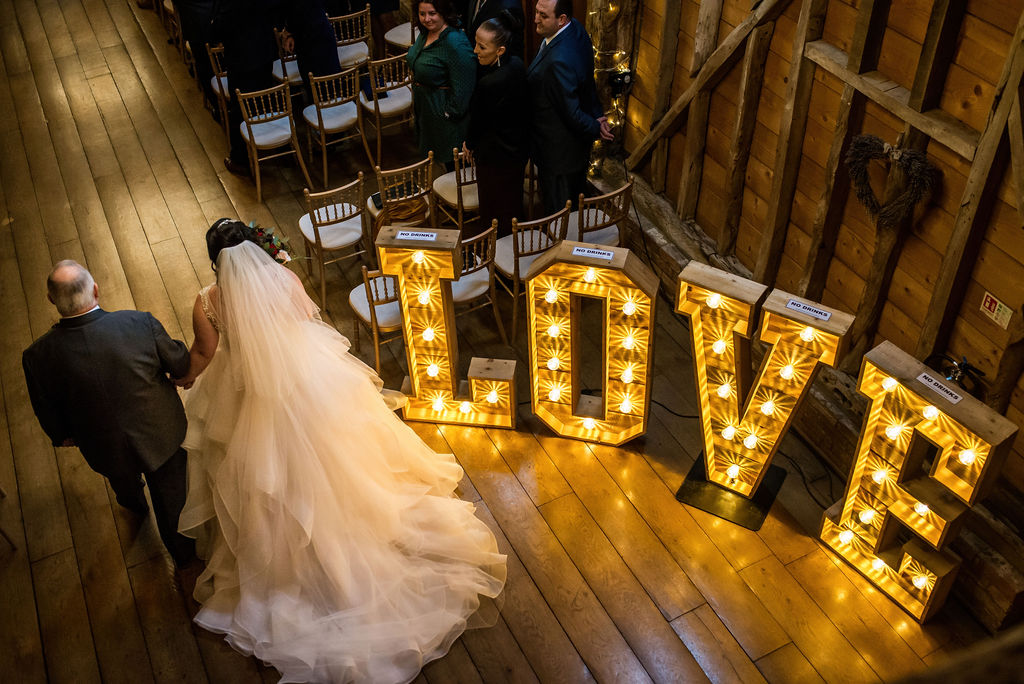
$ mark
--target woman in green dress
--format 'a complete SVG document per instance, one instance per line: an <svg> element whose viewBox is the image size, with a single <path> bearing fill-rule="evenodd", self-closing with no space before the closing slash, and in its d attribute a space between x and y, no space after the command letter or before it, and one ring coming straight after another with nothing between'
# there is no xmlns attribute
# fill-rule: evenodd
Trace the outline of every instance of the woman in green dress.
<svg viewBox="0 0 1024 684"><path fill-rule="evenodd" d="M449 0L435 0L431 2L419 2L417 14L420 32L407 57L413 76L413 98L419 151L425 157L430 150L450 170L454 164L450 156L453 148L461 149L466 136L469 106L476 79L476 59L468 40L463 32L449 25L458 21Z"/></svg>

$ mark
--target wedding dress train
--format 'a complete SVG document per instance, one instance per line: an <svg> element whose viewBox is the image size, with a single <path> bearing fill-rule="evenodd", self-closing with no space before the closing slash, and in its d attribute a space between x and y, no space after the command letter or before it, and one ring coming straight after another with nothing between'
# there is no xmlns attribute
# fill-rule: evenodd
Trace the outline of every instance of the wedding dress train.
<svg viewBox="0 0 1024 684"><path fill-rule="evenodd" d="M201 292L205 312L221 334L218 352L185 398L188 418L189 493L180 521L181 532L194 536L207 565L196 586L195 598L203 604L194 621L207 629L224 634L233 647L275 666L285 682L326 681L408 682L431 660L444 655L472 618L494 620L480 614L481 600L491 608L504 583L505 562L489 529L474 514L474 506L453 496L463 471L451 455L436 454L393 413L395 393L381 394L382 383L373 370L348 353L348 341L312 314L317 310L293 277L250 242L223 251L218 261L218 285Z"/></svg>

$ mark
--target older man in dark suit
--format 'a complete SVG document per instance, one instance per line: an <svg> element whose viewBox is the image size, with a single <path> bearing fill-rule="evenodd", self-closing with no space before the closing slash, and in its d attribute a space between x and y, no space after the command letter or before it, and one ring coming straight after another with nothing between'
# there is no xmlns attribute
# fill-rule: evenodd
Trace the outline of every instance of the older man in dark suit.
<svg viewBox="0 0 1024 684"><path fill-rule="evenodd" d="M140 516L149 513L143 490L143 474L149 486L159 533L178 568L194 560L194 541L177 533L177 523L186 495L186 453L181 447L187 425L181 402L169 377L183 377L189 369L189 353L184 343L171 339L158 321L149 313L134 311L105 312L98 305L99 290L88 270L71 260L58 262L47 280L48 295L62 319L23 353L23 366L34 412L55 447L78 446L90 467L108 479L119 503Z"/></svg>
<svg viewBox="0 0 1024 684"><path fill-rule="evenodd" d="M534 19L537 33L544 39L526 74L532 107L532 158L538 169L538 179L546 213L551 214L563 208L567 200L575 202L583 191L593 141L599 137L612 140L611 131L598 100L593 74L593 47L586 30L572 15L572 0L537 0Z"/></svg>

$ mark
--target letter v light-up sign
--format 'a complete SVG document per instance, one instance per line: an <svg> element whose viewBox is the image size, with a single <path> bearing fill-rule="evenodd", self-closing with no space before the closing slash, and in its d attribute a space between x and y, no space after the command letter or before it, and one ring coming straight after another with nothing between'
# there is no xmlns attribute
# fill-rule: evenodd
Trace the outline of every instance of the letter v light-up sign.
<svg viewBox="0 0 1024 684"><path fill-rule="evenodd" d="M977 502L993 485L1018 429L1013 423L961 390L887 341L864 355L857 389L870 398L871 404L863 424L845 498L825 512L820 538L836 553L913 616L923 622L942 605L955 578L960 558L946 550L968 508ZM904 543L899 536L904 528L916 535Z"/></svg>
<svg viewBox="0 0 1024 684"><path fill-rule="evenodd" d="M457 340L451 284L461 274L462 256L458 230L424 230L387 226L380 230L376 242L382 272L396 278L409 373L401 389L410 397L402 413L406 419L434 422L503 427L514 427L516 410L514 378L515 364L513 360L473 358L470 362L468 388L455 380L458 361Z"/></svg>
<svg viewBox="0 0 1024 684"><path fill-rule="evenodd" d="M853 317L774 289L763 302L766 286L691 260L680 274L676 310L690 316L707 480L749 498L756 491L797 408L809 388L819 364L834 365ZM763 312L759 338L769 345L752 388L748 392L750 363L748 339L760 308Z"/></svg>

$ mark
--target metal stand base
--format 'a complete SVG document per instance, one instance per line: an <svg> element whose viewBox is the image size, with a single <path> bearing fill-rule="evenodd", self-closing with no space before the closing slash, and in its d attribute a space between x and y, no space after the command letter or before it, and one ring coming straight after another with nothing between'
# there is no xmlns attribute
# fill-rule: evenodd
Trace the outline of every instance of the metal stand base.
<svg viewBox="0 0 1024 684"><path fill-rule="evenodd" d="M750 530L756 531L760 529L775 500L787 473L782 467L771 465L751 499L724 488L707 480L704 455L701 453L687 475L675 496L677 500Z"/></svg>

